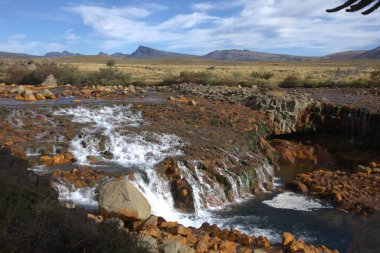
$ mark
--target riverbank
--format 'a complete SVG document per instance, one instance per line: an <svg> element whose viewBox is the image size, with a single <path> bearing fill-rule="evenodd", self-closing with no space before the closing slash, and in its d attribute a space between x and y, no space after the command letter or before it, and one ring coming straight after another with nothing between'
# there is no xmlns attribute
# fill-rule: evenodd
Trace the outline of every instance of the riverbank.
<svg viewBox="0 0 380 253"><path fill-rule="evenodd" d="M319 102L305 97L298 98L296 94L283 97L255 89L247 91L237 89L235 94L229 87L218 87L219 98L193 94L189 97L178 90L164 91L146 91L142 98L140 92L133 95L112 94L94 99L92 95L78 103L78 98L58 98L38 102L34 105L24 101L18 101L7 104L10 100L5 100L1 114L4 119L0 126L0 138L2 146L6 146L30 161L30 170L43 175L51 175L48 182L58 194L60 199L68 207L85 207L96 215L98 187L113 178L125 178L141 191L152 206L153 213L171 221L178 221L187 226L201 226L200 221L211 220L220 225L220 232L228 227L228 236L224 239L237 243L236 239L230 239L231 228L236 226L249 237L255 235L248 246L255 249L267 246L266 239L273 246L273 250L284 249L281 237L283 232L289 231L309 244L326 244L330 247L346 249L360 218L332 210L330 203L285 191L286 178L291 176L278 160L284 153L289 166L297 167L302 162L311 172L326 160L319 150L325 150L325 154L334 155L329 169L336 169L336 149L347 152L347 147L339 143L334 146L335 150L320 143L299 143L291 134L318 132L326 129L312 121L303 121L304 115L315 113L309 106ZM351 151L359 150L373 154L359 162L378 157L376 147L367 142L361 145L350 147ZM374 128L360 128L356 130L376 141L379 132ZM341 222L330 228L323 228L329 219L353 220L348 225ZM289 143L277 150L273 139L285 137ZM340 237L328 239L321 233L341 235L339 243L332 243ZM157 223L160 236L165 236L168 231ZM347 126L346 122L340 111L332 111ZM317 114L322 118L331 111L320 110ZM294 224L285 222L277 217L288 217ZM285 206L289 202L299 203L300 206ZM251 105L255 97L260 108ZM305 128L307 122L312 122L315 127ZM221 251L219 241L213 247ZM290 121L283 117L277 115L290 115ZM235 248L248 248L238 243ZM357 117L358 122L369 117ZM211 241L220 235L209 236ZM277 180L281 174L285 174L281 181ZM264 104L265 97L272 103ZM302 217L300 221L289 217ZM314 229L315 234L307 236ZM239 96L239 102L234 101ZM293 143L297 144L292 150Z"/></svg>

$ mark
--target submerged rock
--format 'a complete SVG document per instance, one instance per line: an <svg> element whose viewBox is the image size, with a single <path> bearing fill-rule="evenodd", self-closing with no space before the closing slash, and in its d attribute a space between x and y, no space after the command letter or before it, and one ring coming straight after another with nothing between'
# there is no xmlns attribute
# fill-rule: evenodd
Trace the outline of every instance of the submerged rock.
<svg viewBox="0 0 380 253"><path fill-rule="evenodd" d="M125 220L145 220L149 218L151 214L151 206L141 192L130 183L124 180L114 180L109 182L102 186L99 190L99 206L101 214L107 216L114 216L119 217Z"/></svg>

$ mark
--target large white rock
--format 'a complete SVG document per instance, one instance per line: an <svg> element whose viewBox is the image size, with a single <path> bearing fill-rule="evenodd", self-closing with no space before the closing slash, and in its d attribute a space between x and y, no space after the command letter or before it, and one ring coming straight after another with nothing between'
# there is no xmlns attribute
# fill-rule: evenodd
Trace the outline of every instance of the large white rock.
<svg viewBox="0 0 380 253"><path fill-rule="evenodd" d="M132 221L136 220L146 220L151 214L151 206L141 192L134 186L130 183L124 180L114 180L109 182L102 186L99 190L99 208L102 215L110 217L119 217L123 219Z"/></svg>
<svg viewBox="0 0 380 253"><path fill-rule="evenodd" d="M45 81L40 84L40 86L47 87L57 87L57 82L55 78L51 73L45 80Z"/></svg>

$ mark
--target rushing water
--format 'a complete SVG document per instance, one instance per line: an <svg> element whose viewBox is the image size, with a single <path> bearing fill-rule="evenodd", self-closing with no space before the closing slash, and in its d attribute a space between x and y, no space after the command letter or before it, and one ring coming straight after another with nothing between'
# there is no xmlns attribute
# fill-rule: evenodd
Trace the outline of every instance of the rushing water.
<svg viewBox="0 0 380 253"><path fill-rule="evenodd" d="M232 195L235 202L231 205L222 187L216 182L210 179L203 170L198 168L201 161L191 160L193 167L192 171L182 163L178 164L182 178L186 179L191 186L194 194L195 214L184 214L177 211L174 207L174 201L171 195L169 182L161 177L153 167L168 157L181 155L181 147L187 144L175 135L139 131L139 126L145 123L141 113L132 111L129 106L101 106L88 108L81 106L57 110L53 113L57 116L71 116L73 121L83 125L78 136L71 141L69 150L76 158L79 164L85 165L89 164L87 156L96 156L108 169L113 167L118 170L133 171L136 179L131 182L140 189L151 205L153 213L166 219L178 221L184 225L198 227L204 222L215 223L222 227L235 227L250 234L267 236L272 242L280 242L281 234L285 231L289 231L309 243L322 244L341 249L345 249L353 233L352 229L357 222L353 216L334 209L325 203L307 198L306 196L288 192L278 194L270 192L254 197L249 194L249 180L247 175L238 175L231 171L224 165L216 170L225 177L231 186ZM57 186L61 199L92 208L97 207L95 188L88 188L76 189L72 186L64 185ZM262 164L256 168L256 175L259 187L264 190L264 182L279 183L274 181L274 169L265 159ZM112 153L112 157L106 157L108 153ZM209 203L218 203L217 207Z"/></svg>

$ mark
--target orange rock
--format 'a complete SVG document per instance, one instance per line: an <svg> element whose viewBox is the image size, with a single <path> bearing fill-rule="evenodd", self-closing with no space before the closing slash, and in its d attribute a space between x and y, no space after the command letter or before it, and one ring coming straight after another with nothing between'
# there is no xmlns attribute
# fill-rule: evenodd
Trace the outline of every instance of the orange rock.
<svg viewBox="0 0 380 253"><path fill-rule="evenodd" d="M239 253L252 253L253 251L252 250L248 248L243 247L239 249L238 252Z"/></svg>
<svg viewBox="0 0 380 253"><path fill-rule="evenodd" d="M222 240L219 244L219 246L218 247L221 252L236 253L236 243L226 240Z"/></svg>
<svg viewBox="0 0 380 253"><path fill-rule="evenodd" d="M376 168L380 166L380 163L379 165L375 162L370 162L369 165L370 168Z"/></svg>
<svg viewBox="0 0 380 253"><path fill-rule="evenodd" d="M198 240L196 237L191 234L186 237L188 243L191 244L195 244Z"/></svg>
<svg viewBox="0 0 380 253"><path fill-rule="evenodd" d="M305 247L305 244L303 240L294 240L289 244L288 248L290 252L294 252L303 251Z"/></svg>
<svg viewBox="0 0 380 253"><path fill-rule="evenodd" d="M51 165L52 164L52 160L53 160L51 157L47 156L41 156L39 160L45 164L47 165Z"/></svg>
<svg viewBox="0 0 380 253"><path fill-rule="evenodd" d="M199 240L198 241L195 246L195 249L197 253L202 253L207 252L208 248L208 238L206 237L204 237Z"/></svg>
<svg viewBox="0 0 380 253"><path fill-rule="evenodd" d="M162 222L160 225L160 227L166 229L164 228L169 228L176 227L178 224L178 222Z"/></svg>
<svg viewBox="0 0 380 253"><path fill-rule="evenodd" d="M157 226L158 217L154 215L151 215L148 219L144 221L139 229L144 230L151 228L156 228Z"/></svg>
<svg viewBox="0 0 380 253"><path fill-rule="evenodd" d="M33 94L24 94L24 101L26 101L33 102L37 100Z"/></svg>
<svg viewBox="0 0 380 253"><path fill-rule="evenodd" d="M220 236L218 235L222 232L221 231L218 226L214 224L214 225L211 226L209 231L209 235L213 237L218 236Z"/></svg>
<svg viewBox="0 0 380 253"><path fill-rule="evenodd" d="M24 101L25 100L24 97L18 94L18 95L15 96L15 100L20 101Z"/></svg>
<svg viewBox="0 0 380 253"><path fill-rule="evenodd" d="M221 231L221 234L220 232L218 236L220 239L229 240L229 231L225 229Z"/></svg>
<svg viewBox="0 0 380 253"><path fill-rule="evenodd" d="M294 236L292 234L288 232L284 232L282 236L282 246L286 247L294 240Z"/></svg>
<svg viewBox="0 0 380 253"><path fill-rule="evenodd" d="M141 235L147 236L151 236L155 238L159 238L161 237L160 234L161 234L159 230L156 228L152 228L148 230L143 230L141 233Z"/></svg>
<svg viewBox="0 0 380 253"><path fill-rule="evenodd" d="M257 238L256 241L257 246L261 247L270 248L270 243L268 239L265 237L261 236Z"/></svg>
<svg viewBox="0 0 380 253"><path fill-rule="evenodd" d="M46 99L45 96L44 97L41 93L37 93L36 95L36 99L39 100L45 100Z"/></svg>
<svg viewBox="0 0 380 253"><path fill-rule="evenodd" d="M87 213L87 217L93 220L97 223L103 222L104 218L100 215L96 215L89 213Z"/></svg>
<svg viewBox="0 0 380 253"><path fill-rule="evenodd" d="M255 242L254 241L255 238L251 236L245 235L243 235L237 238L237 243L245 245L250 245Z"/></svg>
<svg viewBox="0 0 380 253"><path fill-rule="evenodd" d="M88 156L86 157L89 162L90 160L90 163L97 163L98 162L98 158L95 156Z"/></svg>
<svg viewBox="0 0 380 253"><path fill-rule="evenodd" d="M306 185L305 184L301 182L297 182L297 184L296 182L298 190L304 193L308 192L308 189Z"/></svg>

